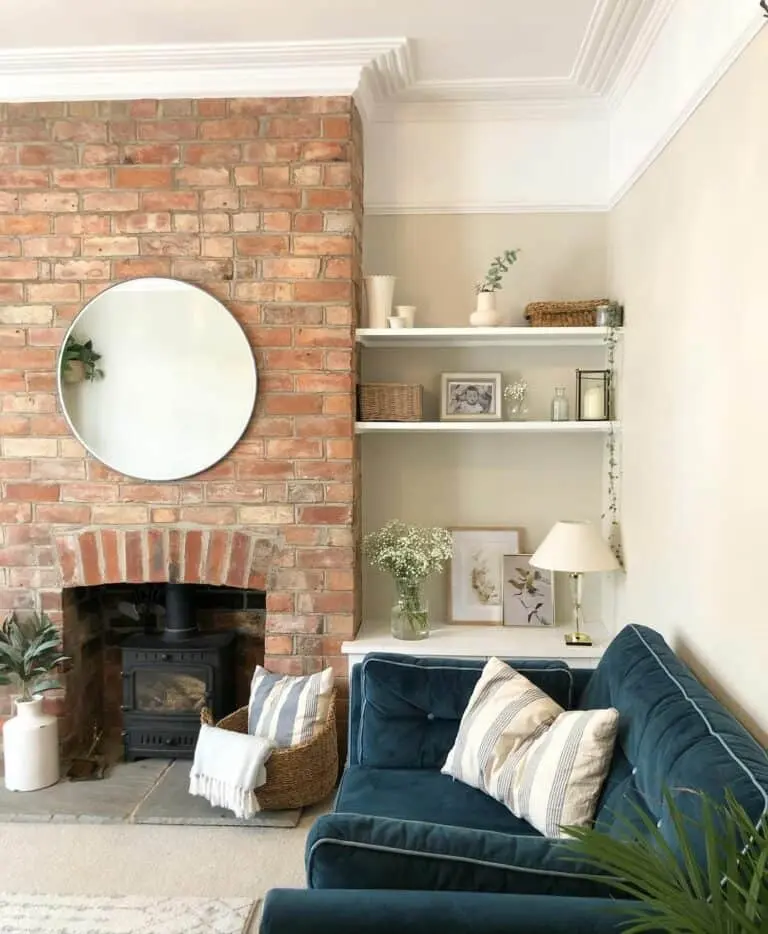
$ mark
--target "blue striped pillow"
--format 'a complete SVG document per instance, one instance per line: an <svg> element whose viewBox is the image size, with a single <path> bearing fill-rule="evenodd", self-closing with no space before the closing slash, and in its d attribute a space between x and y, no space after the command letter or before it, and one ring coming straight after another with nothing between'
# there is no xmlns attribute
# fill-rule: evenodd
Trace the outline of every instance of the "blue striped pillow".
<svg viewBox="0 0 768 934"><path fill-rule="evenodd" d="M277 747L289 747L307 742L317 734L327 720L334 683L333 668L328 668L310 676L289 676L271 673L257 665L252 679L249 704L248 733L270 739Z"/></svg>

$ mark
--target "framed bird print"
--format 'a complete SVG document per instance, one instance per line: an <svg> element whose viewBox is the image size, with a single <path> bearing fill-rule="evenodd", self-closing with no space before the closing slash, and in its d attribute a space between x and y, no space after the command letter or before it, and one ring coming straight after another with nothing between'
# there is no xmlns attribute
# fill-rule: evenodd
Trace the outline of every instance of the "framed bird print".
<svg viewBox="0 0 768 934"><path fill-rule="evenodd" d="M554 597L552 571L530 567L529 559L532 555L520 554L503 556L503 625L508 626L554 626Z"/></svg>

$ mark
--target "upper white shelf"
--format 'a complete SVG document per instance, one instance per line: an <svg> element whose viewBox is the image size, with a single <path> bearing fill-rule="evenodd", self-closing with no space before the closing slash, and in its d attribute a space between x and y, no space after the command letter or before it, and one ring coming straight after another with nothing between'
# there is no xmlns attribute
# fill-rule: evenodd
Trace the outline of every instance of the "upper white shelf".
<svg viewBox="0 0 768 934"><path fill-rule="evenodd" d="M604 434L619 428L618 422L602 421L562 421L558 422L529 420L531 421L447 421L439 422L417 421L403 422L379 421L357 421L355 429L356 434L396 433L460 433L467 432L496 434L517 433L536 433L575 434L579 433Z"/></svg>
<svg viewBox="0 0 768 934"><path fill-rule="evenodd" d="M386 348L405 347L473 347L496 346L597 347L604 344L610 329L602 327L513 327L479 328L459 328L366 329L357 329L356 341L366 347Z"/></svg>

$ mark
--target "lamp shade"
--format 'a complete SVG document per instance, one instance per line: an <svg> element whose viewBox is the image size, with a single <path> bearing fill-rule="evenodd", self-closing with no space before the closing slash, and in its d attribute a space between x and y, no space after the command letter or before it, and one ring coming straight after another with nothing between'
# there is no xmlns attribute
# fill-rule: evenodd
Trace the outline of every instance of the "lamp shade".
<svg viewBox="0 0 768 934"><path fill-rule="evenodd" d="M608 545L592 523L585 521L560 521L555 524L530 560L531 566L549 570L576 573L583 573L616 570L619 566L618 561Z"/></svg>

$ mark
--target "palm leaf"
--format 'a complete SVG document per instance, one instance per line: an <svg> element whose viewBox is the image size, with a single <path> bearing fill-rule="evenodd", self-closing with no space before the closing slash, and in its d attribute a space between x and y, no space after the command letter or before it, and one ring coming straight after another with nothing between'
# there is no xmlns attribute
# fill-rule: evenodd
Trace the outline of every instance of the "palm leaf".
<svg viewBox="0 0 768 934"><path fill-rule="evenodd" d="M60 682L54 679L46 679L34 684L34 691L37 693L41 693L47 690L60 688L61 686Z"/></svg>

